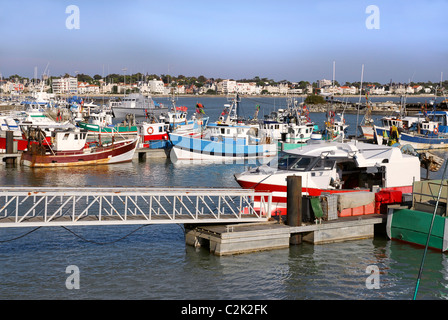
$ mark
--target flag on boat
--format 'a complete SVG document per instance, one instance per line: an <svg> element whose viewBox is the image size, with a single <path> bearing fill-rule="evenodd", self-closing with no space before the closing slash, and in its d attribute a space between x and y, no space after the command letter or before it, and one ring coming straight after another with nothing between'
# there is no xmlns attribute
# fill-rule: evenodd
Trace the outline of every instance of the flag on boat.
<svg viewBox="0 0 448 320"><path fill-rule="evenodd" d="M196 105L196 109L197 113L200 113L205 114L204 107L201 103L197 103Z"/></svg>

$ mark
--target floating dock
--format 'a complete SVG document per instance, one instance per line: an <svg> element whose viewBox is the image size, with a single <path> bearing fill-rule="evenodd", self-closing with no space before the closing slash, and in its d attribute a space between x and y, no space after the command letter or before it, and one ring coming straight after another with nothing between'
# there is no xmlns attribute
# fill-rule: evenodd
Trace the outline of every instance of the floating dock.
<svg viewBox="0 0 448 320"><path fill-rule="evenodd" d="M21 155L21 153L0 153L0 165L11 164L11 165L15 165L19 163Z"/></svg>
<svg viewBox="0 0 448 320"><path fill-rule="evenodd" d="M254 223L197 226L193 225L185 225L185 238L186 244L191 246L208 248L210 252L218 256L247 253L259 251L288 248L292 244L299 244L291 240L294 236L300 235L301 241L318 245L351 240L357 240L373 238L375 231L375 225L385 225L387 219L385 215L381 214L375 214L371 215L354 217L345 217L335 220L314 224L298 226L289 226L277 221Z"/></svg>
<svg viewBox="0 0 448 320"><path fill-rule="evenodd" d="M142 148L138 148L135 152L133 159L144 160L148 159L149 158L169 158L169 149L158 149Z"/></svg>

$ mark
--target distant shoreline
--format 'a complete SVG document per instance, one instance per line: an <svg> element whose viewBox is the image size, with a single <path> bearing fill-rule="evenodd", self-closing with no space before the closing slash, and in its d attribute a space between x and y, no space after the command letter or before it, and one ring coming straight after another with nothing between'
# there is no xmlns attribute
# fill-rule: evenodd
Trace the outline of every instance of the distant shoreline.
<svg viewBox="0 0 448 320"><path fill-rule="evenodd" d="M309 95L306 94L296 95L245 95L241 94L240 96L244 98L305 98ZM181 98L220 98L231 97L234 95L230 95L216 94L218 95L204 94L199 95L191 94L178 94L174 97ZM76 96L90 98L108 98L115 97L117 98L126 96L123 94L77 94ZM432 95L428 94L413 94L405 96L408 98L443 98ZM369 95L370 98L395 98L403 96L399 94L389 94L387 95ZM361 96L358 94L356 95L341 95L333 96L334 99L343 98L357 98ZM170 98L172 95L158 94L149 95L152 98ZM74 95L59 95L59 97L69 97ZM362 95L361 98L365 100L365 95ZM324 98L328 97L323 96Z"/></svg>

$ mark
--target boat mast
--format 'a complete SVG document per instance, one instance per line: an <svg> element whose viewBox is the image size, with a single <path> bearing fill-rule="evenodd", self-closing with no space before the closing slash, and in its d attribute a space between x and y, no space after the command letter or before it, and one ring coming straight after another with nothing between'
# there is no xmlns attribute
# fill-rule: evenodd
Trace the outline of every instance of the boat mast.
<svg viewBox="0 0 448 320"><path fill-rule="evenodd" d="M362 91L363 79L364 68L364 64L362 64L361 78L360 89L359 88L360 92L358 106L357 111L357 115L356 128L360 127L359 126L359 110L361 102ZM355 130L356 134L356 137L358 137L358 130Z"/></svg>

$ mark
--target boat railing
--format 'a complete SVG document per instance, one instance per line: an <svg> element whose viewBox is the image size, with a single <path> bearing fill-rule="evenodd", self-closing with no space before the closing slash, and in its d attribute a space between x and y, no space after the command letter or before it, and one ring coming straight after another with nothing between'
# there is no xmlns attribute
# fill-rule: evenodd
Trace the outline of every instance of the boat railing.
<svg viewBox="0 0 448 320"><path fill-rule="evenodd" d="M448 216L448 180L426 180L424 181L417 181L413 183L412 206L415 210L433 213L436 205L439 191L440 187L441 189L440 196L437 213L439 215Z"/></svg>

